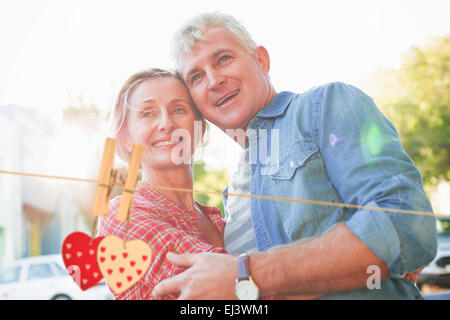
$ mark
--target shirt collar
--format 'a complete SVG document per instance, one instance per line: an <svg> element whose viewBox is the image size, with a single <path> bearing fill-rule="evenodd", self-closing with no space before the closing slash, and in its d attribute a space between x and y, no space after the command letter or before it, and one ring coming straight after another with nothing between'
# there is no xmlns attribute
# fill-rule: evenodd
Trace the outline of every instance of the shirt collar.
<svg viewBox="0 0 450 320"><path fill-rule="evenodd" d="M264 117L264 118L281 116L289 105L291 101L295 94L287 91L284 91L279 93L274 97L272 99L263 109L259 111L256 117Z"/></svg>

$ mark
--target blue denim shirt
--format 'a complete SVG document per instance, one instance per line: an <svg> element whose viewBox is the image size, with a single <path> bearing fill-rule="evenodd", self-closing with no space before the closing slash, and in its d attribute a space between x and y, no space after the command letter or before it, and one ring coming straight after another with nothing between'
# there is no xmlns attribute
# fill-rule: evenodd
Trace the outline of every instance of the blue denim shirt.
<svg viewBox="0 0 450 320"><path fill-rule="evenodd" d="M251 194L296 199L301 199L430 212L432 208L424 191L420 173L402 147L397 131L393 125L377 108L371 98L355 87L341 83L332 83L310 90L303 94L280 92L249 123L248 129L250 141L252 171ZM381 283L381 289L362 289L325 296L321 299L422 299L419 289L410 281L402 279L405 273L413 271L428 263L436 256L437 238L435 217L431 216L293 202L251 198L252 217L258 249L263 251L275 246L322 234L336 224L342 222L380 258L386 262L390 269L390 277Z"/></svg>

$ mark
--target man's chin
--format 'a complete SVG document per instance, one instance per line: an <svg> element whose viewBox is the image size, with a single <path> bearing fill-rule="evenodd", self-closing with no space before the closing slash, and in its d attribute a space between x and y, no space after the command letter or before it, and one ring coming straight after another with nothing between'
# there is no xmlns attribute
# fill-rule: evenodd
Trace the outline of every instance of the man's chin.
<svg viewBox="0 0 450 320"><path fill-rule="evenodd" d="M248 122L246 123L239 122L241 123L226 122L228 123L222 123L221 126L217 125L226 135L240 145L243 146L246 144L247 138L247 128Z"/></svg>
<svg viewBox="0 0 450 320"><path fill-rule="evenodd" d="M219 123L215 123L215 125L219 127L222 131L226 132L227 131L236 131L241 130L245 131L247 127L248 123L240 123L242 122L237 123L233 122L228 122L222 121Z"/></svg>

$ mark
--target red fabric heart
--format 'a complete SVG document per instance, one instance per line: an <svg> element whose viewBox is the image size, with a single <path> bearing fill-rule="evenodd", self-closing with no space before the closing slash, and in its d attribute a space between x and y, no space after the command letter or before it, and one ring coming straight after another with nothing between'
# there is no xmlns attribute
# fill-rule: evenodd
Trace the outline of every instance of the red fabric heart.
<svg viewBox="0 0 450 320"><path fill-rule="evenodd" d="M103 278L99 277L100 271L97 260L97 246L104 237L97 237L90 241L90 236L81 232L73 232L66 237L63 243L62 250L62 255L65 266L74 281L83 291L95 285ZM85 267L89 264L89 268Z"/></svg>

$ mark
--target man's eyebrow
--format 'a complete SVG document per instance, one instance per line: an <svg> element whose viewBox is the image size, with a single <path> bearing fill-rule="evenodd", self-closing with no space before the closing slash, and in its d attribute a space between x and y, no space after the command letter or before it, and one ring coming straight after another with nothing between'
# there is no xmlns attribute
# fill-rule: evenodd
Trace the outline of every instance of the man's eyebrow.
<svg viewBox="0 0 450 320"><path fill-rule="evenodd" d="M216 57L223 53L223 52L230 51L229 49L222 48L218 48L220 49L215 50L212 55L214 57Z"/></svg>
<svg viewBox="0 0 450 320"><path fill-rule="evenodd" d="M223 52L230 51L230 49L222 48L218 48L220 49L216 49L211 55L214 59L215 58L223 53ZM184 78L186 82L188 79L192 74L197 72L200 68L199 68L195 66L187 72L186 71L186 75Z"/></svg>
<svg viewBox="0 0 450 320"><path fill-rule="evenodd" d="M195 67L191 69L186 73L186 76L184 76L184 80L187 81L190 76L194 73L195 73L200 69L197 67Z"/></svg>

